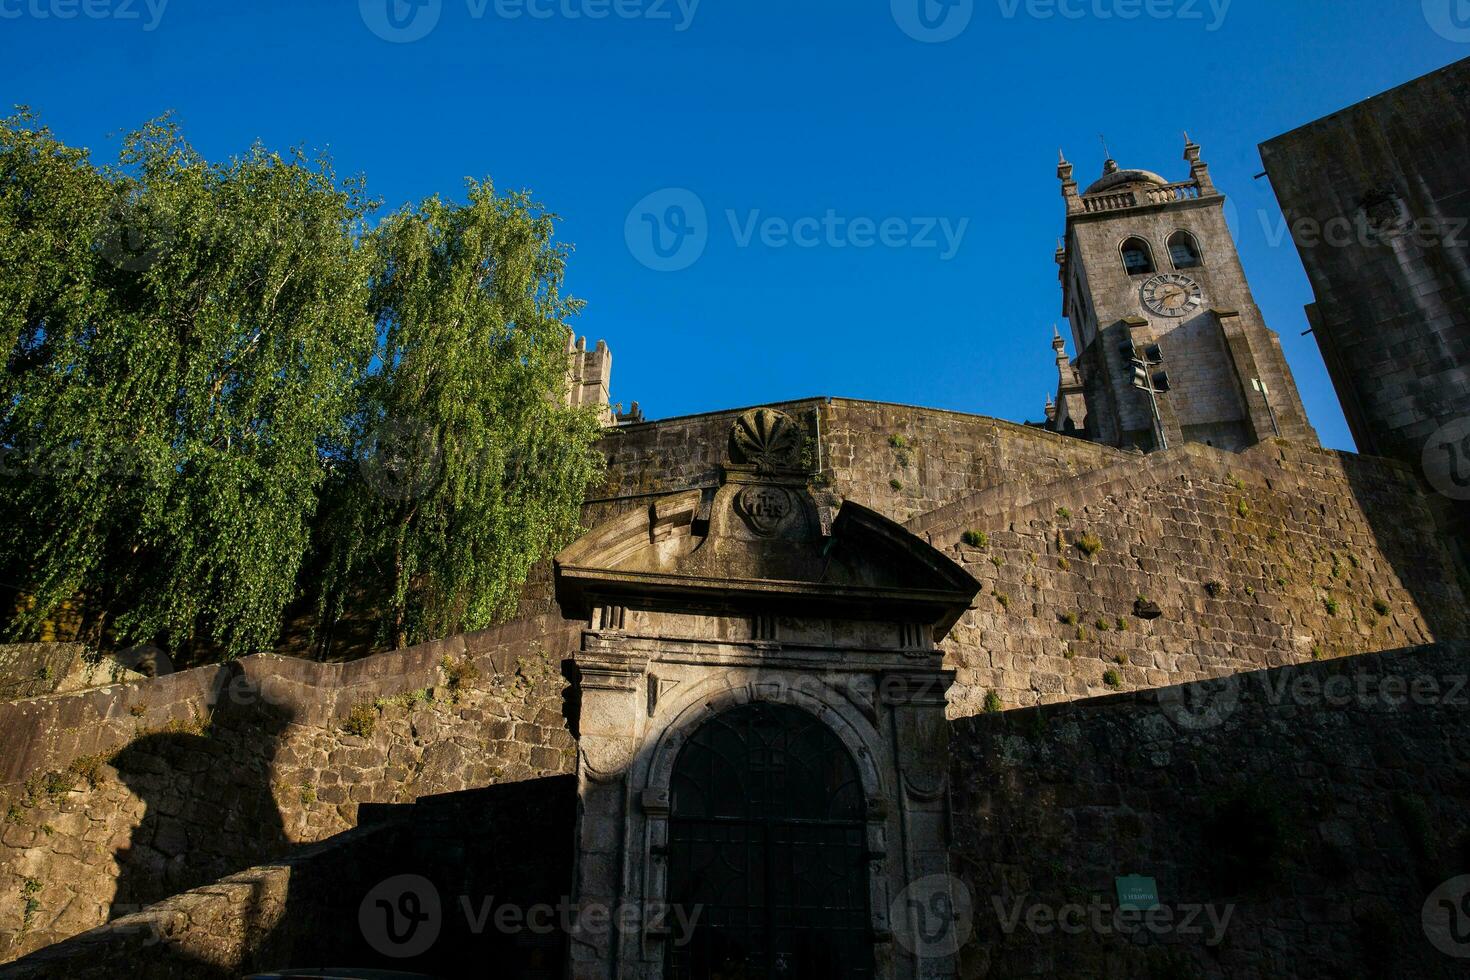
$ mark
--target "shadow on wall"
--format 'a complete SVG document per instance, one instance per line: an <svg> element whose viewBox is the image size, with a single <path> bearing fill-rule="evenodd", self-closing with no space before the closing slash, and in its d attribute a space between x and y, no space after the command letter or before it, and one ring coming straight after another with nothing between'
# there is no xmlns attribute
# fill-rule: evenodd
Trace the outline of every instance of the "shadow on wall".
<svg viewBox="0 0 1470 980"><path fill-rule="evenodd" d="M424 798L412 804L362 804L360 827L323 843L297 848L281 862L236 875L210 891L217 900L189 906L190 895L163 904L162 910L185 909L190 920L176 937L109 937L89 949L89 936L73 938L14 965L32 970L16 975L25 979L64 976L87 980L129 976L188 980L335 967L437 977L492 976L509 980L560 980L565 970L577 793L574 776L555 776Z"/></svg>
<svg viewBox="0 0 1470 980"><path fill-rule="evenodd" d="M145 803L146 811L128 844L115 853L119 871L110 919L136 911L142 907L285 853L289 844L271 784L272 761L283 733L294 717L289 710L270 703L256 684L245 681L238 666L221 673L212 716L143 736L119 751L111 761L121 781Z"/></svg>
<svg viewBox="0 0 1470 980"><path fill-rule="evenodd" d="M1470 950L1470 905L1443 903L1455 916L1441 936L1430 931L1435 895L1459 898L1470 888L1470 712L1464 680L1465 648L1448 647L1371 654L1234 675L1228 678L962 719L953 723L951 778L955 819L951 865L973 899L974 933L963 953L965 976L1307 976L1346 980L1353 977L1463 977ZM1155 879L1161 927L1139 928L1115 917L1118 879L1133 874ZM1075 910L1086 927L1072 930L1055 927Z"/></svg>
<svg viewBox="0 0 1470 980"><path fill-rule="evenodd" d="M364 831L387 822L399 829L376 840L365 852L357 848L292 877L289 901L276 929L247 956L247 969L276 971L328 964L447 977L492 975L510 980L557 980L564 975L577 796L575 776L555 776L424 798L412 804L363 804L359 813Z"/></svg>
<svg viewBox="0 0 1470 980"><path fill-rule="evenodd" d="M1455 642L1470 638L1465 589L1470 588L1470 570L1461 565L1454 542L1437 527L1434 511L1440 501L1427 495L1435 492L1421 484L1416 474L1383 460L1344 458L1343 473L1373 534L1379 552L1389 561L1403 586L1413 597L1436 643Z"/></svg>

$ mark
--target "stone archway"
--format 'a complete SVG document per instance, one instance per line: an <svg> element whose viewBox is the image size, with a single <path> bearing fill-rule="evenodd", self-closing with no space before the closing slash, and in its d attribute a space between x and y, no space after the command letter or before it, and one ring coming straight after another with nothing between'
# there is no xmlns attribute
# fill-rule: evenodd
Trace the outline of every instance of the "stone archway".
<svg viewBox="0 0 1470 980"><path fill-rule="evenodd" d="M953 957L927 953L900 898L912 883L947 873L947 732L944 695L952 679L937 644L969 606L979 584L941 553L887 518L847 501L828 520L811 494L798 423L774 410L758 408L735 420L721 485L710 495L698 490L672 494L602 524L559 555L554 570L562 612L587 623L576 658L579 808L575 894L582 916L570 939L573 980L655 980L716 975L693 961L680 966L677 892L688 891L694 856L674 853L716 824L758 839L758 859L769 863L798 825L828 833L849 895L826 912L839 919L855 950L839 973L791 959L804 955L796 934L780 960L771 902L738 895L723 911L760 917L758 968L739 977L832 976L901 980L955 976ZM853 813L802 818L800 806L756 808L710 814L675 813L676 771L683 751L725 712L761 712L780 739L779 718L812 720L797 726L847 761L859 802ZM824 912L810 903L801 914Z"/></svg>

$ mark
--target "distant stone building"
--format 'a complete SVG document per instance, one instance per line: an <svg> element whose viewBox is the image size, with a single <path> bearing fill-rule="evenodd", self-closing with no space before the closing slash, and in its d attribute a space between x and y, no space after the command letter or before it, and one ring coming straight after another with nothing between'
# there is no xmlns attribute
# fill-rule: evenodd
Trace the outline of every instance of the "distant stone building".
<svg viewBox="0 0 1470 980"><path fill-rule="evenodd" d="M1276 334L1267 327L1251 293L1222 209L1227 198L1216 189L1198 145L1188 142L1184 154L1191 167L1189 179L1175 183L1147 170L1123 169L1109 158L1101 178L1079 193L1071 165L1063 156L1058 171L1066 206L1066 236L1056 255L1063 292L1063 315L1070 321L1078 358L1067 362L1058 336L1059 389L1054 405L1048 405L1048 428L1120 448L1154 449L1192 441L1236 452L1276 436L1311 445L1317 444ZM1151 354L1147 383L1159 389L1152 394L1136 383L1133 356Z"/></svg>
<svg viewBox="0 0 1470 980"><path fill-rule="evenodd" d="M1262 144L1261 153L1317 299L1306 311L1358 447L1364 453L1398 458L1413 465L1441 495L1440 514L1457 523L1463 539L1470 519L1470 313L1470 183L1465 172L1470 155L1470 62L1469 58Z"/></svg>
<svg viewBox="0 0 1470 980"><path fill-rule="evenodd" d="M610 384L612 355L605 341L599 340L592 351L588 351L586 337L578 338L569 332L567 339L568 383L567 404L572 407L594 406L598 409L605 425L614 422L613 410L610 406Z"/></svg>
<svg viewBox="0 0 1470 980"><path fill-rule="evenodd" d="M599 339L592 351L587 350L587 339L569 332L567 339L567 383L565 402L569 407L594 407L604 425L627 424L644 421L639 403L635 400L625 412L621 403L613 404L610 400L610 387L612 355L605 341Z"/></svg>

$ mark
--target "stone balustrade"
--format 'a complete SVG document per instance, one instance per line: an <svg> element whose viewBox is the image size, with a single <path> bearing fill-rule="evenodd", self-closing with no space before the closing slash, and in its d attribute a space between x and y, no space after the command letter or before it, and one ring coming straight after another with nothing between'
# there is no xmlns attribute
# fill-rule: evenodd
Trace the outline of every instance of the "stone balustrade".
<svg viewBox="0 0 1470 980"><path fill-rule="evenodd" d="M1175 203L1182 201L1198 199L1204 195L1198 182L1193 180L1154 187L1147 187L1139 191L1129 191L1107 194L1100 194L1081 198L1084 213L1101 213L1132 209L1138 207Z"/></svg>

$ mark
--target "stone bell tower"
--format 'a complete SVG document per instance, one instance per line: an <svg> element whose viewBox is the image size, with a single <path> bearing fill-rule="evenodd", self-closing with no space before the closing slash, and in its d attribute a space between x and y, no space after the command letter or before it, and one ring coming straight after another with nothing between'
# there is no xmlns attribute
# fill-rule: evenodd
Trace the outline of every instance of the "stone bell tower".
<svg viewBox="0 0 1470 980"><path fill-rule="evenodd" d="M1066 236L1056 254L1063 294L1063 314L1069 321L1078 356L1072 365L1076 378L1061 370L1061 389L1081 384L1086 410L1053 411L1049 425L1058 432L1070 420L1076 433L1105 444L1150 450L1192 441L1236 452L1274 436L1317 445L1276 334L1267 327L1251 293L1224 212L1225 197L1215 187L1199 146L1186 138L1184 158L1190 165L1189 179L1174 183L1148 170L1124 169L1108 158L1102 176L1081 193L1064 155L1057 168L1066 207ZM1059 390L1057 405L1077 400L1073 391ZM1134 356L1149 363L1135 372Z"/></svg>

